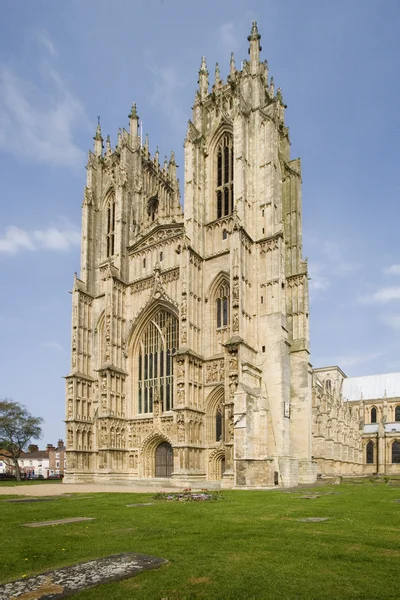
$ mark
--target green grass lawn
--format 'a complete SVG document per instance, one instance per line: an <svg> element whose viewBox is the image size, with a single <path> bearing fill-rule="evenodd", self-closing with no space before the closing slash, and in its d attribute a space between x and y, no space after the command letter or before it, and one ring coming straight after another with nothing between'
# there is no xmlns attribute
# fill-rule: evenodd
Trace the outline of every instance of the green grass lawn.
<svg viewBox="0 0 400 600"><path fill-rule="evenodd" d="M131 579L86 590L76 595L76 599L186 599L193 598L222 599L262 598L271 599L396 599L400 597L399 544L400 487L365 481L361 483L343 483L337 486L317 486L318 493L337 492L311 500L299 498L311 490L288 493L284 491L223 491L224 500L216 502L186 503L154 501L154 505L128 508L128 503L151 502L152 494L101 493L55 497L53 502L25 504L7 502L1 497L1 512L3 549L0 570L1 582L116 553L131 551L167 558L169 563L157 570L145 572ZM96 517L94 521L31 529L20 527L25 522L66 518L76 516ZM307 517L331 517L327 522L303 523L295 519Z"/></svg>

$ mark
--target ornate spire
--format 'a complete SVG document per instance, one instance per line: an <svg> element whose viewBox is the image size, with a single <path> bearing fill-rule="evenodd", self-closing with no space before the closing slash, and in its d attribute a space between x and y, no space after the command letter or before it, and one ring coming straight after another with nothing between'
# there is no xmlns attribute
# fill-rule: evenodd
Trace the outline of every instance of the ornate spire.
<svg viewBox="0 0 400 600"><path fill-rule="evenodd" d="M158 166L159 162L159 150L157 145L156 151L154 157L154 161Z"/></svg>
<svg viewBox="0 0 400 600"><path fill-rule="evenodd" d="M257 22L253 21L250 35L248 36L248 40L250 43L249 53L250 55L250 69L252 74L256 74L258 72L259 60L261 48L260 41L261 37L259 33L258 34Z"/></svg>
<svg viewBox="0 0 400 600"><path fill-rule="evenodd" d="M202 57L201 66L200 65L199 76L199 88L200 96L203 100L208 94L209 81L208 78L209 74L207 68L206 61L205 57Z"/></svg>
<svg viewBox="0 0 400 600"><path fill-rule="evenodd" d="M235 64L234 55L233 51L231 54L230 61L230 76L234 76L236 71Z"/></svg>
<svg viewBox="0 0 400 600"><path fill-rule="evenodd" d="M146 132L145 139L144 148L147 153L149 153L149 138L147 133Z"/></svg>
<svg viewBox="0 0 400 600"><path fill-rule="evenodd" d="M98 118L98 122L95 135L93 139L94 139L94 154L99 157L103 156L102 155L103 145L103 139L101 133L100 116L96 118Z"/></svg>

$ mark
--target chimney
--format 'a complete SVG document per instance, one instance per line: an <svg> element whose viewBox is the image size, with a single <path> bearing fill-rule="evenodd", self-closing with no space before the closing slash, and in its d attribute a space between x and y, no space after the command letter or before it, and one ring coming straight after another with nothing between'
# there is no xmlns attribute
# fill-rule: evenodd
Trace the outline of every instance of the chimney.
<svg viewBox="0 0 400 600"><path fill-rule="evenodd" d="M62 439L59 439L58 442L58 448L60 448L64 446L64 443Z"/></svg>
<svg viewBox="0 0 400 600"><path fill-rule="evenodd" d="M28 452L30 453L37 452L39 450L38 445L32 444L30 444L28 448Z"/></svg>
<svg viewBox="0 0 400 600"><path fill-rule="evenodd" d="M53 445L51 444L47 444L46 449L47 454L49 454L51 450L54 450L55 449Z"/></svg>

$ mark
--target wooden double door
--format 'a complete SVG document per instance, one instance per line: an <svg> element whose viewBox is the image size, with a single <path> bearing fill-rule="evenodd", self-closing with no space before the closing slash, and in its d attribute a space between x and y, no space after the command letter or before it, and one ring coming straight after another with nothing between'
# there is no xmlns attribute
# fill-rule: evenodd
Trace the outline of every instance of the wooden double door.
<svg viewBox="0 0 400 600"><path fill-rule="evenodd" d="M173 450L171 445L167 442L163 442L157 446L155 453L155 477L168 478L172 476L173 468Z"/></svg>

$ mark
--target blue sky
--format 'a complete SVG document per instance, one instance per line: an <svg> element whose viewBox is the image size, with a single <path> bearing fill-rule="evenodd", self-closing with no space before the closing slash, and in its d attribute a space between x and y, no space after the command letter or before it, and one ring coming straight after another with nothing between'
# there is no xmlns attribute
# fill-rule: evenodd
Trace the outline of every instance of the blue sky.
<svg viewBox="0 0 400 600"><path fill-rule="evenodd" d="M204 1L200 3L176 0L118 1L93 0L61 2L43 0L39 2L3 1L0 25L0 349L0 395L26 404L30 411L45 418L43 445L64 436L64 375L69 372L71 290L74 271L79 271L80 222L87 152L92 146L98 114L104 131L115 146L118 127L127 127L131 103L135 101L153 152L159 146L160 158L174 149L182 178L183 142L196 88L201 56L205 55L211 75L218 60L224 78L228 73L230 52L234 51L237 65L246 58L251 21L258 20L264 59L268 59L270 71L287 104L286 121L290 128L292 157L302 157L304 253L309 259L311 279L311 361L314 366L337 364L351 377L400 370L400 318L399 185L399 4L398 0L308 1Z"/></svg>

